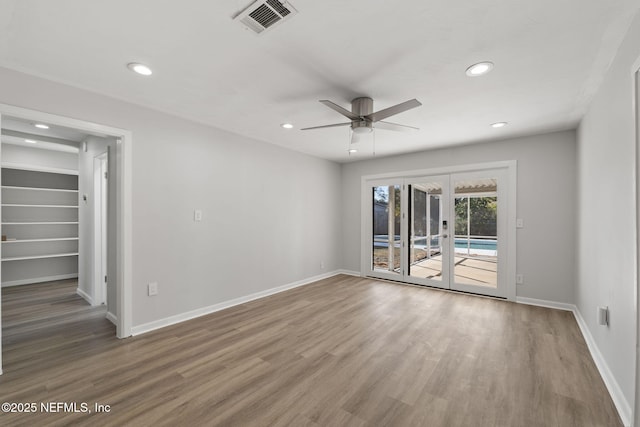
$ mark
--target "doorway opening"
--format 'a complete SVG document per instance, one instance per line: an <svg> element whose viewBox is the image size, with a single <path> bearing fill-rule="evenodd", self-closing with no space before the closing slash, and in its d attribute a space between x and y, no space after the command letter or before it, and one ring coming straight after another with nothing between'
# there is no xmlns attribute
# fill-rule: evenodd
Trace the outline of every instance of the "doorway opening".
<svg viewBox="0 0 640 427"><path fill-rule="evenodd" d="M115 335L122 339L131 335L131 172L130 168L131 133L124 130L68 118L0 104L0 124L2 139L0 155L2 170L2 262L0 268L2 286L9 299L18 294L34 296L41 289L48 289L53 298L69 299L68 290L75 287L75 293L87 301L86 306L98 308L91 313L99 313L115 324ZM20 285L25 292L16 292ZM10 306L15 308L15 297ZM98 171L102 179L96 180Z"/></svg>

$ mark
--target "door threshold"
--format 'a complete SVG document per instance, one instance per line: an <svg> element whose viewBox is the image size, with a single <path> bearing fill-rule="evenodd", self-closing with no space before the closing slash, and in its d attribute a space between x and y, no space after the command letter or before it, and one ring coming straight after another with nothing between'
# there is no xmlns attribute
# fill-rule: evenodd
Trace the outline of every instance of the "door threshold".
<svg viewBox="0 0 640 427"><path fill-rule="evenodd" d="M406 282L383 278L374 277L370 276L365 276L366 278L381 281L387 282L392 284L396 284L416 287L459 294L485 298L502 301L508 301L506 297L502 297L482 294L465 291L456 290L443 288L432 286L427 285L417 284Z"/></svg>

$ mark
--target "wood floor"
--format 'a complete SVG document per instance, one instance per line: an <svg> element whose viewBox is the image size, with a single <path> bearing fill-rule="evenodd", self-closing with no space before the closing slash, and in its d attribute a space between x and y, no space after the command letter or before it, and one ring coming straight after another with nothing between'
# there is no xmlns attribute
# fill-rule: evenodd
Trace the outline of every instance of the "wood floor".
<svg viewBox="0 0 640 427"><path fill-rule="evenodd" d="M0 402L69 402L110 404L110 413L0 414L0 425L8 425L257 426L539 426L622 426L571 313L466 295L339 275L319 282L136 337L118 341L113 326L93 310L83 308L74 319L63 305L82 307L81 300L65 300L51 290L51 309L67 312L49 327L47 321L29 321L25 293L3 288L4 375L0 377ZM38 315L46 304L43 296L34 310Z"/></svg>

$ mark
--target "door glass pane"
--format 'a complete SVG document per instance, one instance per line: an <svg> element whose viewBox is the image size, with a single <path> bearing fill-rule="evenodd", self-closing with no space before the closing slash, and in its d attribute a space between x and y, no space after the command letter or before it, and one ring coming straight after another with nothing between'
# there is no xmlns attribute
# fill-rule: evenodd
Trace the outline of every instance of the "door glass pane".
<svg viewBox="0 0 640 427"><path fill-rule="evenodd" d="M375 271L385 271L400 274L401 258L401 245L400 235L401 219L401 189L399 184L394 186L381 186L373 187L373 228L372 269Z"/></svg>
<svg viewBox="0 0 640 427"><path fill-rule="evenodd" d="M488 179L465 180L455 182L455 236L454 279L456 283L491 287L497 288L497 249L498 245L497 224L497 208L498 204L496 179L486 178Z"/></svg>
<svg viewBox="0 0 640 427"><path fill-rule="evenodd" d="M414 277L430 279L440 281L442 280L442 217L442 207L441 203L442 187L440 183L434 182L425 182L427 183L414 184L410 186L409 227L409 275Z"/></svg>

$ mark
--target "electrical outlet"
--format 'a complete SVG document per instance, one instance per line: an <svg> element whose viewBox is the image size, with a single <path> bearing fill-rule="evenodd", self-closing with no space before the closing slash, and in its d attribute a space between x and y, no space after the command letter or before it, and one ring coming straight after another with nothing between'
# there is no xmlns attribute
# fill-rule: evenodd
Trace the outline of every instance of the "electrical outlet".
<svg viewBox="0 0 640 427"><path fill-rule="evenodd" d="M516 228L524 228L524 220L522 218L518 218L517 220L516 218Z"/></svg>
<svg viewBox="0 0 640 427"><path fill-rule="evenodd" d="M148 284L148 296L154 296L158 294L158 283L156 282L152 282Z"/></svg>
<svg viewBox="0 0 640 427"><path fill-rule="evenodd" d="M602 326L608 326L609 324L609 310L607 306L601 307L603 306L597 308L597 314L598 324Z"/></svg>
<svg viewBox="0 0 640 427"><path fill-rule="evenodd" d="M523 274L517 274L516 277L516 284L521 285L524 283L524 279Z"/></svg>

